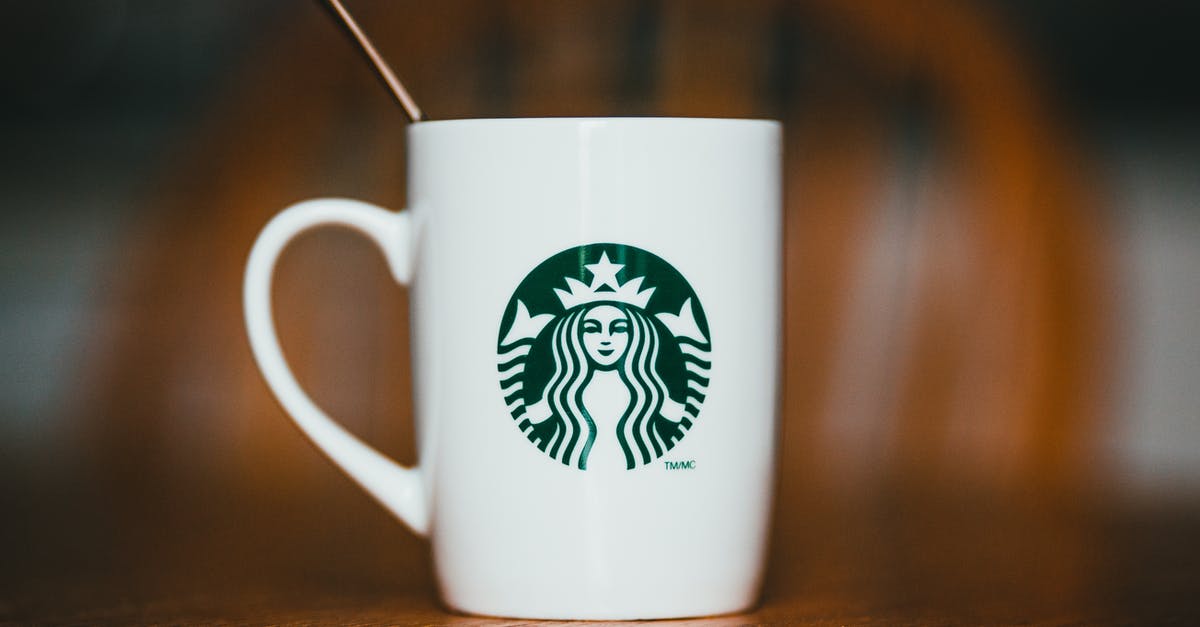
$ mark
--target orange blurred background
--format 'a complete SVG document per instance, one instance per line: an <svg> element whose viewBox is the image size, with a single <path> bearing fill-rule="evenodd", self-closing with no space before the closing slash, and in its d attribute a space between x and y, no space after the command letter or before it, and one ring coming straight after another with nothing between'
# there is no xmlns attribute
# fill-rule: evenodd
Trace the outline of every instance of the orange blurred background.
<svg viewBox="0 0 1200 627"><path fill-rule="evenodd" d="M868 499L900 489L1004 500L1015 494L1075 499L1095 494L1196 504L1200 497L1200 102L1195 80L1197 6L1177 3L1151 10L1132 2L838 2L834 0L723 2L359 2L348 3L431 118L645 115L767 117L784 120L786 132L786 331L779 527L800 524L786 505L823 495ZM423 581L411 564L391 564L388 550L418 545L314 452L285 418L254 367L243 330L240 297L242 267L257 231L283 206L313 196L352 196L398 209L404 205L405 118L318 3L114 1L10 5L3 33L3 135L0 342L11 368L0 380L0 495L5 503L6 581L33 580L76 568L81 582L126 561L223 569L236 559L252 577L347 577L329 563L348 552L383 569L386 581ZM281 260L275 298L282 341L301 381L330 413L384 452L413 461L406 294L392 283L373 246L351 234L325 230L301 239ZM316 536L329 545L296 547Z"/></svg>

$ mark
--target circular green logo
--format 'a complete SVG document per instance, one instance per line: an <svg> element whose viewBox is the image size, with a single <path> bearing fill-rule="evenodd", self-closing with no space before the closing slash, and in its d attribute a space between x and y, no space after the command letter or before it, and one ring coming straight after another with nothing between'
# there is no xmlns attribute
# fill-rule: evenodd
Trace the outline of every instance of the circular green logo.
<svg viewBox="0 0 1200 627"><path fill-rule="evenodd" d="M636 247L609 243L598 243L567 249L543 261L518 285L501 319L497 347L499 377L503 399L517 427L538 449L564 464L583 470L602 467L631 469L653 462L675 446L697 420L709 386L711 340L705 314L696 293L680 273L662 258Z"/></svg>

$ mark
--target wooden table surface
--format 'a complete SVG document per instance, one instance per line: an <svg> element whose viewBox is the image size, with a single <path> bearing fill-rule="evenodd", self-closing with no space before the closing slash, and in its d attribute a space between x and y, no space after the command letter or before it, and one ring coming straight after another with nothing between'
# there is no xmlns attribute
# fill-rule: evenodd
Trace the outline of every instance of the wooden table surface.
<svg viewBox="0 0 1200 627"><path fill-rule="evenodd" d="M105 494L99 484L5 495L4 533L9 540L0 581L0 619L7 623L106 624L157 623L480 625L512 625L524 622L449 614L437 603L426 546L331 470L306 493L266 495L194 485L145 485L138 495ZM984 496L975 491L887 489L870 496L811 492L795 482L783 481L762 604L749 614L696 620L682 624L1197 624L1200 614L1200 508L1126 503L1112 497Z"/></svg>

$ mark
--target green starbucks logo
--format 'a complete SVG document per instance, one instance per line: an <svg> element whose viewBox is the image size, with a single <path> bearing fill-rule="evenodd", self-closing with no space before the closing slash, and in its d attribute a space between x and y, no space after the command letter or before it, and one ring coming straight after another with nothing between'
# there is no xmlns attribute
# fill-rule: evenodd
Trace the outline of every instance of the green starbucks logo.
<svg viewBox="0 0 1200 627"><path fill-rule="evenodd" d="M675 268L654 254L632 246L606 243L575 247L556 254L535 267L517 287L501 319L497 348L500 385L504 401L520 431L540 450L563 464L583 470L604 467L632 469L652 462L673 448L696 422L709 385L711 343L705 314L695 291Z"/></svg>

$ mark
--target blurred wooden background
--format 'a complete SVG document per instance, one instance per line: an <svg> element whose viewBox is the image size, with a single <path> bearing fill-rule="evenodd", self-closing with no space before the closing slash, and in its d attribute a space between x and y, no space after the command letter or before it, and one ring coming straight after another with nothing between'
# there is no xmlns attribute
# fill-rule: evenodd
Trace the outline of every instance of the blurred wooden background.
<svg viewBox="0 0 1200 627"><path fill-rule="evenodd" d="M997 489L1077 485L1104 468L1089 440L1104 407L1107 262L1098 200L1080 185L1082 161L994 16L956 2L848 3L806 2L441 3L416 10L402 3L364 3L355 10L434 118L564 115L657 115L782 118L787 128L785 477L874 484L897 480L966 482ZM353 50L318 7L305 5L285 30L263 33L254 61L233 77L192 143L179 148L113 276L82 407L95 426L99 470L144 476L146 467L224 473L286 488L298 485L312 455L281 454L294 436L248 357L238 299L243 260L258 229L285 204L315 195L350 195L399 209L404 203L404 122ZM388 281L375 251L349 234L320 232L287 252L276 291L283 339L300 376L329 410L385 449L410 459L406 296ZM194 450L190 434L213 439L207 450Z"/></svg>
<svg viewBox="0 0 1200 627"><path fill-rule="evenodd" d="M884 552L940 584L1058 602L1085 594L1094 560L1092 529L1050 527L1059 503L1077 503L1104 486L1109 469L1096 438L1108 416L1113 316L1105 216L1084 159L1017 43L985 5L959 2L710 1L620 2L351 2L351 7L431 118L642 115L768 117L784 120L786 131L786 334L779 505L772 582L833 564L837 572L860 573ZM404 204L404 117L317 3L297 4L289 22L257 35L251 61L221 81L220 93L186 141L165 154L141 216L104 280L72 410L74 428L58 484L15 492L14 501L31 513L13 533L70 538L53 549L27 544L13 553L32 609L55 606L36 582L72 573L81 595L116 567L148 591L205 578L235 587L278 581L320 599L326 584L355 585L372 599L399 588L422 599L431 594L425 551L310 448L278 408L252 362L242 327L240 288L244 261L257 231L283 206L308 197L340 194L400 209ZM406 293L393 284L372 245L350 234L324 231L299 240L281 260L275 299L282 342L301 381L330 413L390 456L413 461ZM1011 528L987 522L996 535L1015 534L1014 555L1044 555L1045 578L1022 587L1005 578L1022 567L1002 549L981 548L951 521L915 518L896 532L944 539L909 556L865 530L840 544L819 541L851 516L888 517L899 493L918 503L951 501L967 521L1006 520L996 504L1016 503L1036 514ZM949 566L963 552L996 568L971 575ZM893 589L873 579L860 592L873 599ZM899 589L913 572L894 567L887 576ZM814 508L841 513L813 519Z"/></svg>

